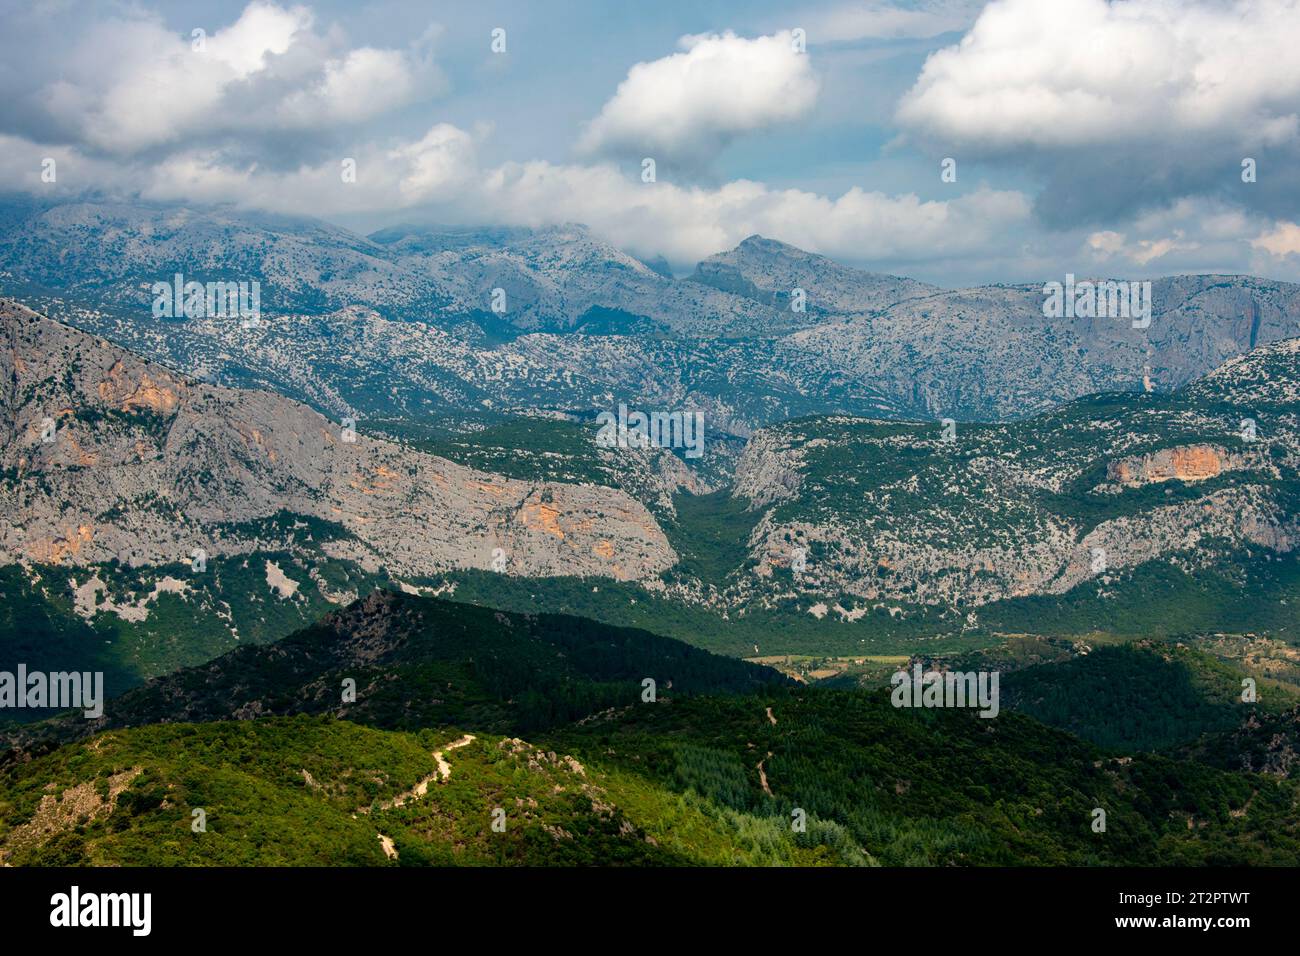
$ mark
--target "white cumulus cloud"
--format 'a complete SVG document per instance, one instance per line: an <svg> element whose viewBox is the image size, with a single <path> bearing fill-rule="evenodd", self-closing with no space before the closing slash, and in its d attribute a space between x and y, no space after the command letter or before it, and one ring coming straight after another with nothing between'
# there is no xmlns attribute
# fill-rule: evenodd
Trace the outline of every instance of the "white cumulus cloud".
<svg viewBox="0 0 1300 956"><path fill-rule="evenodd" d="M898 119L907 127L954 142L989 148L1054 147L1160 140L1173 136L1182 141L1233 136L1255 143L1278 143L1296 140L1300 71L1295 68L1294 43L1300 32L1300 3L1295 0L1239 0L1233 4L1201 0L1173 4L1167 0L997 0L989 5L959 44L932 54L898 109Z"/></svg>
<svg viewBox="0 0 1300 956"><path fill-rule="evenodd" d="M422 94L434 93L444 85L437 68L406 51L361 46L347 50L337 32L314 33L312 10L302 6L286 7L254 0L232 24L195 38L169 30L158 18L144 15L103 23L76 47L62 78L47 84L37 96L43 108L67 142L109 154L128 156L179 144L186 148L197 138L213 138L234 132L323 129L384 114Z"/></svg>
<svg viewBox="0 0 1300 956"><path fill-rule="evenodd" d="M664 182L646 184L609 164L557 164L539 160L484 166L478 162L476 136L449 124L438 124L416 141L358 152L355 182L344 182L337 161L285 171L231 166L216 152L193 151L154 166L136 187L147 199L231 203L260 209L309 215L435 209L438 220L540 227L569 221L583 222L621 248L648 258L662 256L681 267L730 247L756 232L846 260L900 263L983 255L1030 219L1029 201L1021 193L982 189L946 201L924 200L911 193L893 195L854 187L835 197L799 189L775 189L757 181L739 180L708 188Z"/></svg>
<svg viewBox="0 0 1300 956"><path fill-rule="evenodd" d="M792 31L784 31L750 40L731 33L685 36L679 41L682 51L650 62L636 63L598 115L588 124L577 145L581 152L648 157L691 164L707 161L736 136L803 117L815 103L819 85L806 52L798 51Z"/></svg>

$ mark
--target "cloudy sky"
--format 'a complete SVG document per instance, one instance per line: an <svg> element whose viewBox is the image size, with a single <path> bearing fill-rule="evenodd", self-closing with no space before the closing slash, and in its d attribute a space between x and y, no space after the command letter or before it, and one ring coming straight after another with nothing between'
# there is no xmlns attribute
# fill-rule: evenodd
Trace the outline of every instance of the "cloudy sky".
<svg viewBox="0 0 1300 956"><path fill-rule="evenodd" d="M175 3L0 0L0 175L10 190L70 198L82 195L212 203L315 216L361 231L401 222L532 225L580 221L636 256L665 258L680 270L757 232L864 267L951 285L1044 280L1070 272L1132 278L1183 272L1242 272L1300 281L1300 0L953 0L621 3L538 0L455 2ZM56 182L41 181L46 158L55 159ZM655 160L655 182L642 181L645 159ZM1242 181L1248 158L1256 181Z"/></svg>

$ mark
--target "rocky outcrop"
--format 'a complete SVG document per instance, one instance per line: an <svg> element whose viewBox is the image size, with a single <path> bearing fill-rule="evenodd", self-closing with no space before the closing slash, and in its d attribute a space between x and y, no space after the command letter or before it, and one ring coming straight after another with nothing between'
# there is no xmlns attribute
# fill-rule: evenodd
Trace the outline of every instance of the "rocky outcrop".
<svg viewBox="0 0 1300 956"><path fill-rule="evenodd" d="M864 600L943 606L975 606L1014 597L1064 593L1083 583L1177 554L1199 553L1199 564L1212 560L1214 541L1255 545L1283 554L1300 548L1300 523L1276 507L1260 489L1228 489L1193 502L1159 507L1135 517L1105 521L1085 533L1066 519L1052 518L1010 529L1004 542L956 543L943 548L907 534L908 515L896 515L897 532L865 537L849 524L763 521L755 545L755 578L772 581L777 568L789 575L795 548L805 550L806 569L798 576L797 587L813 594L852 594Z"/></svg>
<svg viewBox="0 0 1300 956"><path fill-rule="evenodd" d="M1207 480L1227 471L1248 467L1246 456L1230 453L1221 446L1201 444L1174 447L1114 461L1108 465L1107 474L1110 480L1126 487L1134 487L1173 480L1196 482Z"/></svg>
<svg viewBox="0 0 1300 956"><path fill-rule="evenodd" d="M2 418L8 439L0 451L0 559L81 566L115 560L134 565L188 562L194 548L215 555L254 551L257 542L239 526L283 512L333 522L346 536L327 545L335 554L411 576L458 568L494 569L521 575L601 575L628 581L654 575L675 562L675 554L647 507L622 492L599 486L513 480L471 469L396 443L368 438L280 396L197 383L97 339L11 304L0 306L0 381L6 382Z"/></svg>
<svg viewBox="0 0 1300 956"><path fill-rule="evenodd" d="M757 432L746 446L736 466L733 487L733 495L748 499L752 507L762 507L797 496L802 482L799 466L806 451L797 438L773 429Z"/></svg>
<svg viewBox="0 0 1300 956"><path fill-rule="evenodd" d="M759 431L740 460L732 493L762 512L749 540L751 564L725 595L731 605L792 599L828 609L841 594L853 595L868 607L976 606L1015 597L1064 593L1085 585L1105 591L1113 581L1142 565L1162 561L1184 570L1211 569L1230 575L1239 573L1246 552L1288 555L1300 548L1300 521L1291 504L1300 451L1295 404L1273 403L1252 437L1242 438L1241 420L1253 416L1259 394L1291 395L1284 382L1296 380L1297 342L1268 344L1175 396L1080 403L1021 424L960 425L947 441L937 424L904 424L839 417L795 421ZM1168 444L1172 435L1205 438ZM1164 484L1159 496L1138 490Z"/></svg>

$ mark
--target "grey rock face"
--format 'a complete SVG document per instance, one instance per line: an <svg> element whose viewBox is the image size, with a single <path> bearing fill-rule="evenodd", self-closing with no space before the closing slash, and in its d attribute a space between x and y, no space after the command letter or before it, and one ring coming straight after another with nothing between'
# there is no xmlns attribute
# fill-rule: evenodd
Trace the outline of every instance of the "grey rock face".
<svg viewBox="0 0 1300 956"><path fill-rule="evenodd" d="M1260 346L1173 395L1115 395L1067 406L1025 422L958 426L951 441L944 441L939 427L847 418L808 419L759 431L737 465L734 492L762 514L749 542L752 567L734 582L729 601L822 595L853 594L865 607L913 604L969 607L1021 596L1064 593L1081 585L1105 589L1112 576L1158 560L1184 570L1212 568L1238 572L1248 552L1290 555L1300 546L1300 521L1294 509L1300 456L1300 387L1296 367L1300 338ZM791 571L796 548L805 552L806 569L798 575Z"/></svg>
<svg viewBox="0 0 1300 956"><path fill-rule="evenodd" d="M463 467L395 443L354 434L309 408L272 394L201 384L78 331L8 303L0 306L0 381L4 382L0 558L77 565L116 560L135 565L188 561L194 547L212 554L241 553L255 546L238 525L284 511L335 523L349 535L328 545L339 554L401 574L428 574L452 568L484 568L529 575L578 574L633 579L651 576L675 562L674 552L646 507L622 492L601 487L512 480Z"/></svg>
<svg viewBox="0 0 1300 956"><path fill-rule="evenodd" d="M1195 276L1153 280L1151 325L1142 330L1119 318L1046 318L1042 285L943 290L910 279L869 273L758 235L700 263L694 275L677 280L612 247L578 224L528 229L387 230L365 238L320 223L179 207L78 203L0 209L0 276L30 301L60 296L59 317L190 375L238 386L264 387L307 402L328 415L423 414L441 409L586 410L627 403L706 412L711 430L747 438L756 428L804 415L1001 420L1023 419L1089 393L1175 389L1256 346L1300 334L1300 288L1290 284L1239 276ZM259 280L269 328L248 334L205 319L155 320L149 312L151 283L170 280L177 269L194 279ZM505 292L504 313L491 312L492 291ZM806 311L791 310L794 289L806 292Z"/></svg>
<svg viewBox="0 0 1300 956"><path fill-rule="evenodd" d="M697 282L764 302L790 313L793 290L802 289L806 295L805 310L812 315L849 315L879 312L902 301L941 292L938 287L910 279L867 272L842 265L826 257L807 252L796 247L757 235L749 237L732 250L712 256L700 263L691 278Z"/></svg>
<svg viewBox="0 0 1300 956"><path fill-rule="evenodd" d="M900 302L879 314L824 324L792 334L784 344L844 369L850 379L868 381L895 402L937 417L976 420L1024 418L1083 395L1104 391L1139 391L1146 375L1155 388L1166 391L1185 384L1260 344L1300 335L1300 286L1239 276L1196 276L1154 280L1152 290L1153 314L1149 328L1139 329L1123 318L1045 318L1041 287L992 287L944 292Z"/></svg>

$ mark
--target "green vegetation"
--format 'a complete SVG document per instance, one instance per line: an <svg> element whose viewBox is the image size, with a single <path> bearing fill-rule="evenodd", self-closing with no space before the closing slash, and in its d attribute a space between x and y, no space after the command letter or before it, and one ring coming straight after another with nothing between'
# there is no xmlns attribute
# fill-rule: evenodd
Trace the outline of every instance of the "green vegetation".
<svg viewBox="0 0 1300 956"><path fill-rule="evenodd" d="M126 693L109 705L102 725L92 726L76 715L14 733L12 738L23 744L78 736L106 726L135 726L172 719L219 720L245 714L338 713L363 723L395 730L450 725L501 733L529 733L638 701L647 677L672 694L737 693L787 681L779 673L755 664L707 653L684 643L642 631L612 627L572 616L511 614L478 606L380 591L367 600L269 646L242 646L207 665L187 668ZM343 701L344 680L355 680L356 702Z"/></svg>
<svg viewBox="0 0 1300 956"><path fill-rule="evenodd" d="M89 746L69 747L6 774L0 812L7 861L14 864L193 865L367 864L383 861L372 827L351 817L358 806L395 794L427 771L428 756L417 741L336 721L248 721L206 726L170 725L106 734ZM197 835L191 831L193 808L206 811L208 832ZM49 839L22 826L35 817L57 830ZM115 776L118 786L130 782L106 813ZM326 783L321 790L311 790L303 772Z"/></svg>
<svg viewBox="0 0 1300 956"><path fill-rule="evenodd" d="M826 826L822 843L857 850L886 865L987 864L1042 864L1281 863L1300 859L1300 832L1294 812L1295 784L1222 771L1156 756L1137 756L1128 761L1108 760L1090 745L1013 712L988 721L970 711L894 709L885 692L800 688L757 697L699 697L662 707L638 706L610 721L597 721L553 735L555 746L583 754L598 770L617 765L650 781L673 780L735 810L788 820L796 807ZM1107 809L1108 832L1095 834L1090 827L1094 807ZM760 760L772 796L764 792L757 768Z"/></svg>
<svg viewBox="0 0 1300 956"><path fill-rule="evenodd" d="M67 748L6 773L0 807L0 856L13 865L376 865L390 862L379 837L392 840L397 865L807 864L828 861L825 849L801 844L773 822L732 813L696 796L622 774L600 774L516 739L482 736L454 749L455 732L390 733L324 718L296 717L233 723L167 725L106 733L90 745ZM443 752L450 776L441 778L433 751ZM503 810L504 832L493 831L493 810ZM204 811L206 830L193 831L195 809Z"/></svg>
<svg viewBox="0 0 1300 956"><path fill-rule="evenodd" d="M763 513L757 509L749 510L747 500L732 497L728 490L705 495L677 494L673 500L677 520L669 524L665 529L670 542L679 557L679 563L674 570L681 575L715 583L722 583L733 573L749 563L748 539Z"/></svg>
<svg viewBox="0 0 1300 956"><path fill-rule="evenodd" d="M1265 550L1242 549L1233 562L1222 562L1208 568L1183 568L1166 561L1152 561L1112 575L1105 585L1090 582L1061 595L1041 595L998 602L979 609L981 623L991 631L1030 632L1067 636L1086 636L1100 633L1122 639L1163 638L1222 631L1268 633L1288 641L1300 641L1300 631L1293 608L1300 602L1300 561L1294 556L1277 556ZM1211 552L1216 543L1204 540L1200 547Z"/></svg>
<svg viewBox="0 0 1300 956"><path fill-rule="evenodd" d="M1300 693L1277 688L1261 694L1258 703L1242 703L1242 672L1200 651L1176 645L1145 642L1138 645L1105 646L1063 663L1037 666L1004 675L1001 682L1005 705L1118 752L1161 750L1196 741L1205 734L1230 732L1250 716L1283 711L1300 701Z"/></svg>
<svg viewBox="0 0 1300 956"><path fill-rule="evenodd" d="M1004 710L991 720L968 710L894 708L887 689L794 685L767 669L706 653L669 639L558 615L525 615L393 593L370 598L270 647L242 647L208 665L181 671L112 702L105 725L69 718L9 737L30 759L0 764L0 854L10 863L384 864L1091 865L1300 865L1299 783L1286 778L1300 714L1285 696L1245 712L1233 699L1241 672L1197 650L1176 646L1104 647L1064 660L1065 645L1017 637L985 658L1036 664L1004 675ZM52 748L40 730L64 737L100 730L97 737ZM207 833L189 830L195 807L207 812ZM1091 830L1094 808L1107 811L1106 833ZM339 695L346 675L356 680L355 703ZM504 834L491 828L496 808L506 812ZM655 699L643 695L642 676L656 679ZM385 855L381 834L398 856Z"/></svg>
<svg viewBox="0 0 1300 956"><path fill-rule="evenodd" d="M150 678L207 661L241 645L270 643L311 623L334 606L311 575L312 570L331 595L365 593L384 579L353 566L298 547L291 551L273 545L251 557L208 558L204 572L194 572L189 563L136 568L117 563L88 568L0 565L0 660L42 671L104 671L106 694L114 697ZM82 585L96 574L106 587L98 595L99 610L87 617L77 612L73 584ZM266 564L270 560L300 585L292 598L282 598L266 584ZM50 711L16 710L4 714L10 719L27 721L49 716ZM167 577L181 583L180 591L156 590ZM104 608L110 599L126 616ZM284 541L281 535L267 534L265 541Z"/></svg>
<svg viewBox="0 0 1300 956"><path fill-rule="evenodd" d="M872 543L887 537L905 554L962 554L985 549L968 574L996 577L996 560L1065 530L1074 540L1100 525L1249 484L1282 515L1300 510L1290 444L1246 445L1234 432L1239 406L1207 390L1172 396L1096 395L1024 424L962 424L958 443L938 442L936 424L813 418L783 424L800 491L762 510L724 492L668 498L645 462L598 450L589 423L480 413L371 422L372 427L474 468L531 481L590 482L620 488L651 505L680 561L651 587L576 576L534 580L468 570L402 583L456 596L457 603L383 590L397 581L323 554L322 544L349 536L341 525L285 513L216 530L249 546L250 557L212 558L202 573L186 566L0 567L0 655L38 670L105 670L111 701L101 722L72 716L0 728L0 863L33 864L675 865L1300 865L1300 661L1293 609L1300 603L1300 560L1255 544L1261 535L1196 536L1195 548L1093 576L1065 593L942 607L921 580L880 598L841 568L889 584L900 563L872 560ZM944 667L1001 671L1002 714L990 720L967 710L894 709L881 683L913 657ZM1236 468L1202 480L1119 487L1109 478L1118 434L1126 457L1209 441L1241 456ZM841 534L817 536L803 581L779 565L760 580L748 542L762 521L786 526L785 546L809 523ZM149 491L101 521L136 511L173 515L166 495ZM1289 420L1265 407L1255 415L1263 435L1277 434ZM92 573L105 583L90 610L74 591ZM633 316L590 313L586 330L612 330ZM268 584L268 561L297 585L290 595ZM385 403L379 374L351 387ZM129 427L157 434L167 421L139 414ZM83 424L108 427L119 413L81 412ZM1258 678L1260 701L1241 701L1243 676ZM769 659L805 686L739 656ZM1104 834L1090 828L1097 807L1108 815ZM207 814L206 832L191 830L194 809Z"/></svg>
<svg viewBox="0 0 1300 956"><path fill-rule="evenodd" d="M594 578L558 577L541 579L508 577L490 572L467 570L415 581L439 589L454 585L455 599L520 612L554 612L579 615L613 625L645 628L720 654L755 657L754 645L759 645L759 654L895 654L922 650L933 653L957 651L996 644L997 635L982 629L961 630L959 616L940 608L913 608L907 618L894 618L882 607L856 622L845 622L832 615L820 620L809 613L810 601L789 600L767 607L756 604L723 614L708 607L679 602L634 584ZM847 606L852 598L842 597Z"/></svg>
<svg viewBox="0 0 1300 956"><path fill-rule="evenodd" d="M1110 759L1080 740L1013 713L986 721L966 711L896 710L882 692L802 689L738 696L666 697L544 734L533 743L479 732L468 742L457 728L391 733L325 717L264 718L255 721L164 725L113 731L6 769L0 777L0 852L10 864L382 865L850 864L921 865L1295 865L1300 859L1295 783L1156 756ZM1094 834L1090 826L1095 807L1107 810L1107 832ZM206 812L207 832L190 830L195 807ZM496 809L504 810L505 832L491 829ZM390 838L398 858L385 857L380 836ZM451 776L442 780L434 752L440 752Z"/></svg>

